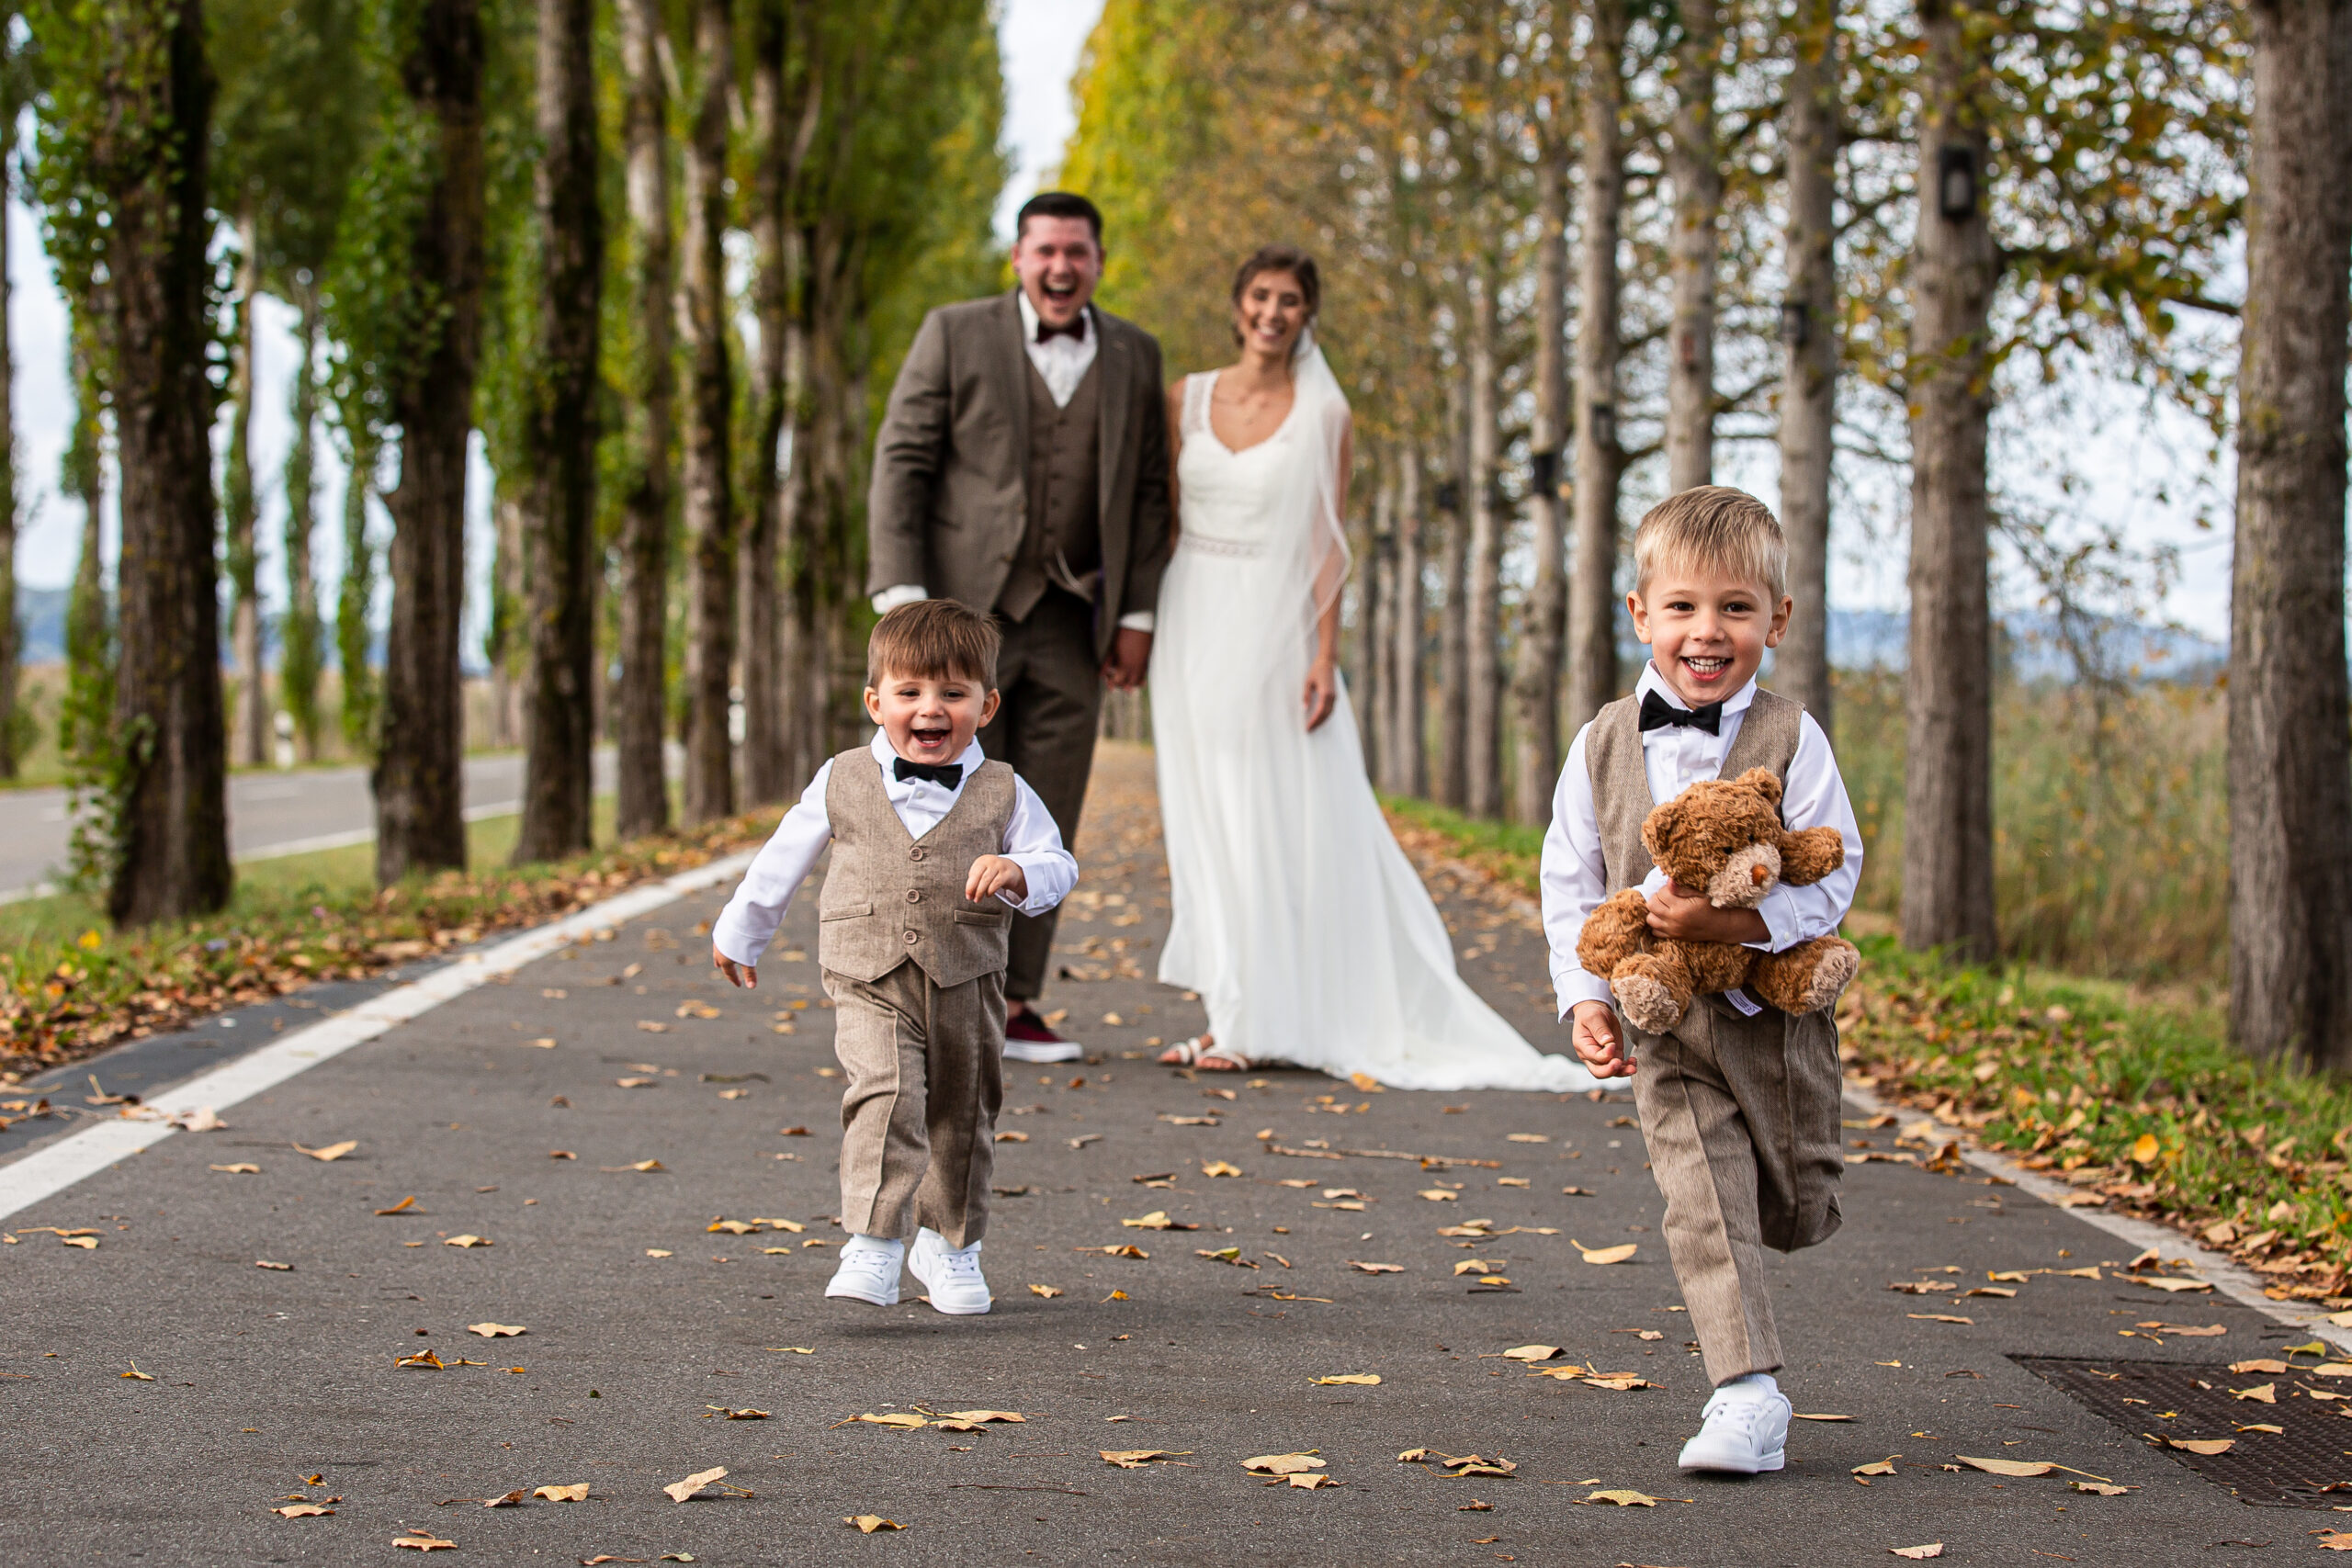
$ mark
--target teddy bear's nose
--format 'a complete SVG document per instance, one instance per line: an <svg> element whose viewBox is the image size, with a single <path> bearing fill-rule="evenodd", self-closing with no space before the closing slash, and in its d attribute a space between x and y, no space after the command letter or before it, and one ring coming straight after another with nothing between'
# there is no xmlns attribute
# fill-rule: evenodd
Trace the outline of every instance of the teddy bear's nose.
<svg viewBox="0 0 2352 1568"><path fill-rule="evenodd" d="M1768 880L1770 874L1766 866L1758 863L1749 867L1752 883L1760 886Z"/></svg>

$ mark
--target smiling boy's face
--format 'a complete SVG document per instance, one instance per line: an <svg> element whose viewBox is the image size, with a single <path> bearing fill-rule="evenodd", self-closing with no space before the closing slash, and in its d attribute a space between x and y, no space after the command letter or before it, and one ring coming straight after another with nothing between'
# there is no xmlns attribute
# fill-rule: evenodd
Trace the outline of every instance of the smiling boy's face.
<svg viewBox="0 0 2352 1568"><path fill-rule="evenodd" d="M973 676L952 673L937 675L890 674L878 685L865 688L865 700L869 717L881 728L895 754L911 761L936 764L955 761L998 710L999 694Z"/></svg>
<svg viewBox="0 0 2352 1568"><path fill-rule="evenodd" d="M1765 649L1778 645L1785 632L1793 604L1785 594L1774 603L1762 584L1747 581L1707 563L1660 561L1646 586L1626 596L1639 640L1653 647L1652 662L1674 694L1693 709L1720 701L1739 691L1758 671Z"/></svg>

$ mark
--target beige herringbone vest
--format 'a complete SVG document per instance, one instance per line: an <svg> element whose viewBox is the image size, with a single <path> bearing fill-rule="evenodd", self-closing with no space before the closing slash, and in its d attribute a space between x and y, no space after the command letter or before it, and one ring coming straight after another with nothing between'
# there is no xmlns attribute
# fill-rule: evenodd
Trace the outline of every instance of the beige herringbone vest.
<svg viewBox="0 0 2352 1568"><path fill-rule="evenodd" d="M874 982L909 960L943 988L1006 968L1012 910L998 898L974 904L962 897L969 867L981 855L1001 853L1016 799L1014 770L1003 761L985 761L965 784L948 815L917 841L887 798L880 768L870 749L861 747L835 757L825 799L834 843L820 904L819 962L824 968L860 981Z"/></svg>
<svg viewBox="0 0 2352 1568"><path fill-rule="evenodd" d="M1644 821L1654 807L1644 761L1638 697L1629 695L1603 706L1586 739L1585 750L1610 895L1640 883L1656 865L1640 835ZM1758 687L1718 775L1731 779L1752 768L1769 768L1785 782L1801 737L1802 705Z"/></svg>

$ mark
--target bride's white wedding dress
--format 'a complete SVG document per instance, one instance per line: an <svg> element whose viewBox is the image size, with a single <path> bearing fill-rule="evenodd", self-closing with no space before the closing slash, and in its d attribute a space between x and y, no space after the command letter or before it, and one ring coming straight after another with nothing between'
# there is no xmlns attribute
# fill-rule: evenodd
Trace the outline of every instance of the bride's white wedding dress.
<svg viewBox="0 0 2352 1568"><path fill-rule="evenodd" d="M1189 377L1182 398L1179 541L1163 581L1150 667L1151 712L1174 914L1159 978L1200 992L1216 1042L1256 1061L1285 1061L1342 1077L1361 1071L1399 1089L1585 1089L1598 1082L1569 1056L1539 1054L1459 977L1444 924L1383 818L1364 770L1360 735L1344 688L1329 720L1308 732L1302 700L1319 614L1346 577L1346 553L1338 516L1338 465L1348 418L1345 400L1317 349L1301 345L1293 410L1272 437L1237 454L1218 442L1207 417L1215 373Z"/></svg>

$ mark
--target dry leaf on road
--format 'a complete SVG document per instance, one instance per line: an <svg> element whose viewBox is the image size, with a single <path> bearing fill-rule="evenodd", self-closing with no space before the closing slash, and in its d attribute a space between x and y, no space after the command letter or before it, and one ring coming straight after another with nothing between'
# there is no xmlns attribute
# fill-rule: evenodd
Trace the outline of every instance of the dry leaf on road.
<svg viewBox="0 0 2352 1568"><path fill-rule="evenodd" d="M1028 1133L1013 1130L1000 1130L995 1134L995 1141L999 1143L1026 1144L1031 1140Z"/></svg>
<svg viewBox="0 0 2352 1568"><path fill-rule="evenodd" d="M2022 1461L2001 1459L1976 1458L1961 1455L1955 1456L1959 1462L1986 1472L2011 1478L2028 1478L2043 1476L2061 1467L2050 1461Z"/></svg>
<svg viewBox="0 0 2352 1568"><path fill-rule="evenodd" d="M319 1160L330 1162L336 1160L353 1152L358 1145L356 1140L347 1140L318 1148L310 1148L296 1143L291 1145L296 1151Z"/></svg>
<svg viewBox="0 0 2352 1568"><path fill-rule="evenodd" d="M1656 1506L1660 1499L1629 1489L1602 1489L1594 1491L1577 1501L1581 1504L1605 1503L1620 1506Z"/></svg>
<svg viewBox="0 0 2352 1568"><path fill-rule="evenodd" d="M503 1495L480 1500L485 1507L522 1507L526 1502L529 1495L523 1489L514 1489Z"/></svg>
<svg viewBox="0 0 2352 1568"><path fill-rule="evenodd" d="M2080 1494L2106 1496L2124 1495L2135 1487L2075 1479L2068 1483L2071 1490Z"/></svg>
<svg viewBox="0 0 2352 1568"><path fill-rule="evenodd" d="M156 1381L153 1375L144 1373L137 1368L135 1359L130 1363L130 1370L118 1374L120 1379L133 1381L152 1382Z"/></svg>
<svg viewBox="0 0 2352 1568"><path fill-rule="evenodd" d="M2135 1328L2168 1337L2224 1337L2228 1331L2225 1325L2213 1325L2201 1326L2175 1325L2155 1321L2136 1324Z"/></svg>
<svg viewBox="0 0 2352 1568"><path fill-rule="evenodd" d="M1895 1472L1894 1461L1901 1456L1895 1455L1881 1461L1853 1467L1849 1473L1858 1477L1894 1475Z"/></svg>
<svg viewBox="0 0 2352 1568"><path fill-rule="evenodd" d="M1193 1450L1098 1450L1102 1461L1123 1469L1141 1468L1156 1460L1172 1460L1190 1455Z"/></svg>
<svg viewBox="0 0 2352 1568"><path fill-rule="evenodd" d="M445 1238L444 1245L466 1248L495 1245L488 1238L468 1233Z"/></svg>
<svg viewBox="0 0 2352 1568"><path fill-rule="evenodd" d="M469 1332L486 1338L520 1336L527 1332L526 1325L505 1325L486 1321L466 1325Z"/></svg>
<svg viewBox="0 0 2352 1568"><path fill-rule="evenodd" d="M211 1165L209 1168L213 1171L227 1174L260 1174L261 1168L257 1164L242 1162L223 1165Z"/></svg>
<svg viewBox="0 0 2352 1568"><path fill-rule="evenodd" d="M1290 1487L1298 1489L1314 1490L1321 1487L1340 1484L1336 1478L1326 1474L1301 1472L1290 1474L1287 1479Z"/></svg>
<svg viewBox="0 0 2352 1568"><path fill-rule="evenodd" d="M1257 1473L1282 1476L1325 1469L1327 1461L1309 1451L1255 1456L1241 1461L1245 1470Z"/></svg>
<svg viewBox="0 0 2352 1568"><path fill-rule="evenodd" d="M721 1417L729 1420L763 1420L770 1418L771 1412L748 1407L737 1408L721 1405L707 1405L705 1419Z"/></svg>
<svg viewBox="0 0 2352 1568"><path fill-rule="evenodd" d="M1855 1418L1849 1415L1825 1413L1792 1413L1792 1418L1797 1420L1837 1423L1852 1422Z"/></svg>
<svg viewBox="0 0 2352 1568"><path fill-rule="evenodd" d="M1430 1201L1454 1201L1459 1200L1459 1193L1440 1188L1419 1190L1418 1195Z"/></svg>
<svg viewBox="0 0 2352 1568"><path fill-rule="evenodd" d="M1400 1273L1404 1271L1403 1266L1385 1263L1348 1260L1347 1267L1368 1274Z"/></svg>
<svg viewBox="0 0 2352 1568"><path fill-rule="evenodd" d="M676 1504L683 1504L711 1483L721 1480L729 1474L728 1468L721 1466L696 1472L678 1482L665 1485L662 1490Z"/></svg>
<svg viewBox="0 0 2352 1568"><path fill-rule="evenodd" d="M863 1533L871 1534L882 1530L903 1530L905 1527L888 1518L877 1515L866 1514L852 1517L843 1517L842 1523L855 1527Z"/></svg>
<svg viewBox="0 0 2352 1568"><path fill-rule="evenodd" d="M1541 1144L1549 1142L1548 1135L1519 1133L1506 1135L1508 1141L1516 1143Z"/></svg>
<svg viewBox="0 0 2352 1568"><path fill-rule="evenodd" d="M2235 1439L2199 1439L2165 1438L2165 1442L2172 1448L2209 1457L2226 1453L2235 1446Z"/></svg>
<svg viewBox="0 0 2352 1568"><path fill-rule="evenodd" d="M928 1424L926 1416L911 1412L893 1412L880 1415L869 1413L859 1415L853 1419L856 1422L879 1426L896 1430L908 1431L921 1429Z"/></svg>
<svg viewBox="0 0 2352 1568"><path fill-rule="evenodd" d="M1202 1175L1210 1178L1241 1178L1245 1174L1241 1168L1222 1160L1207 1162L1202 1168Z"/></svg>
<svg viewBox="0 0 2352 1568"><path fill-rule="evenodd" d="M1046 1285L1032 1283L1028 1287L1030 1292L1040 1298L1050 1299L1062 1295L1064 1292L1061 1288Z"/></svg>
<svg viewBox="0 0 2352 1568"><path fill-rule="evenodd" d="M293 1271L293 1266L288 1263L271 1260L257 1260L254 1267L267 1270L277 1271ZM77 1245L74 1239L69 1238L66 1245Z"/></svg>
<svg viewBox="0 0 2352 1568"><path fill-rule="evenodd" d="M1616 1264L1631 1258L1636 1254L1638 1244L1631 1243L1599 1248L1589 1247L1571 1237L1571 1245L1577 1247L1587 1264L1600 1265Z"/></svg>
<svg viewBox="0 0 2352 1568"><path fill-rule="evenodd" d="M1230 1246L1220 1249L1195 1249L1195 1256L1242 1268L1256 1269L1260 1266L1254 1261L1240 1258L1238 1246Z"/></svg>
<svg viewBox="0 0 2352 1568"><path fill-rule="evenodd" d="M2252 1401L2267 1404L2277 1404L2276 1383L2265 1383L2249 1388L2231 1391L2234 1400Z"/></svg>
<svg viewBox="0 0 2352 1568"><path fill-rule="evenodd" d="M1942 1542L1934 1542L1917 1546L1888 1549L1893 1555L1911 1560L1926 1560L1940 1557L1944 1550Z"/></svg>
<svg viewBox="0 0 2352 1568"><path fill-rule="evenodd" d="M2319 1538L2316 1542L2318 1549L2337 1551L2352 1551L2352 1532L2323 1529L2310 1532Z"/></svg>
<svg viewBox="0 0 2352 1568"><path fill-rule="evenodd" d="M534 1490L533 1495L553 1502L576 1502L585 1500L590 1495L590 1483L542 1485Z"/></svg>
<svg viewBox="0 0 2352 1568"><path fill-rule="evenodd" d="M2284 1374L2290 1370L2286 1362L2273 1358L2257 1358L2230 1363L2229 1369L2232 1372L2241 1374L2256 1373Z"/></svg>
<svg viewBox="0 0 2352 1568"><path fill-rule="evenodd" d="M2124 1276L2132 1281L2149 1288L2171 1293L2211 1291L2213 1287L2210 1281L2188 1278L2175 1278L2135 1276Z"/></svg>
<svg viewBox="0 0 2352 1568"><path fill-rule="evenodd" d="M1905 1314L1908 1318L1916 1320L1973 1325L1973 1319L1964 1315L1942 1314Z"/></svg>
<svg viewBox="0 0 2352 1568"><path fill-rule="evenodd" d="M658 1034L667 1032L670 1027L668 1024L655 1021L640 1020L636 1021L636 1028L640 1031Z"/></svg>
<svg viewBox="0 0 2352 1568"><path fill-rule="evenodd" d="M374 1211L375 1214L379 1217L398 1214L410 1212L418 1200L413 1193L393 1205Z"/></svg>
<svg viewBox="0 0 2352 1568"><path fill-rule="evenodd" d="M288 1518L328 1516L335 1512L333 1508L307 1503L298 1503L273 1508L272 1512Z"/></svg>
<svg viewBox="0 0 2352 1568"><path fill-rule="evenodd" d="M434 1550L457 1550L457 1543L453 1540L437 1538L423 1532L418 1532L413 1535L395 1539L391 1543L395 1548L411 1548L428 1552Z"/></svg>
<svg viewBox="0 0 2352 1568"><path fill-rule="evenodd" d="M1383 1380L1379 1374L1343 1374L1319 1377L1313 1380L1316 1385L1379 1385Z"/></svg>
<svg viewBox="0 0 2352 1568"><path fill-rule="evenodd" d="M1166 1211L1153 1211L1141 1217L1121 1220L1124 1227L1160 1231L1189 1231L1200 1229L1199 1224L1171 1220Z"/></svg>
<svg viewBox="0 0 2352 1568"><path fill-rule="evenodd" d="M1501 1353L1502 1358L1526 1362L1535 1362L1550 1359L1562 1354L1562 1347L1538 1344L1531 1344L1511 1348Z"/></svg>

